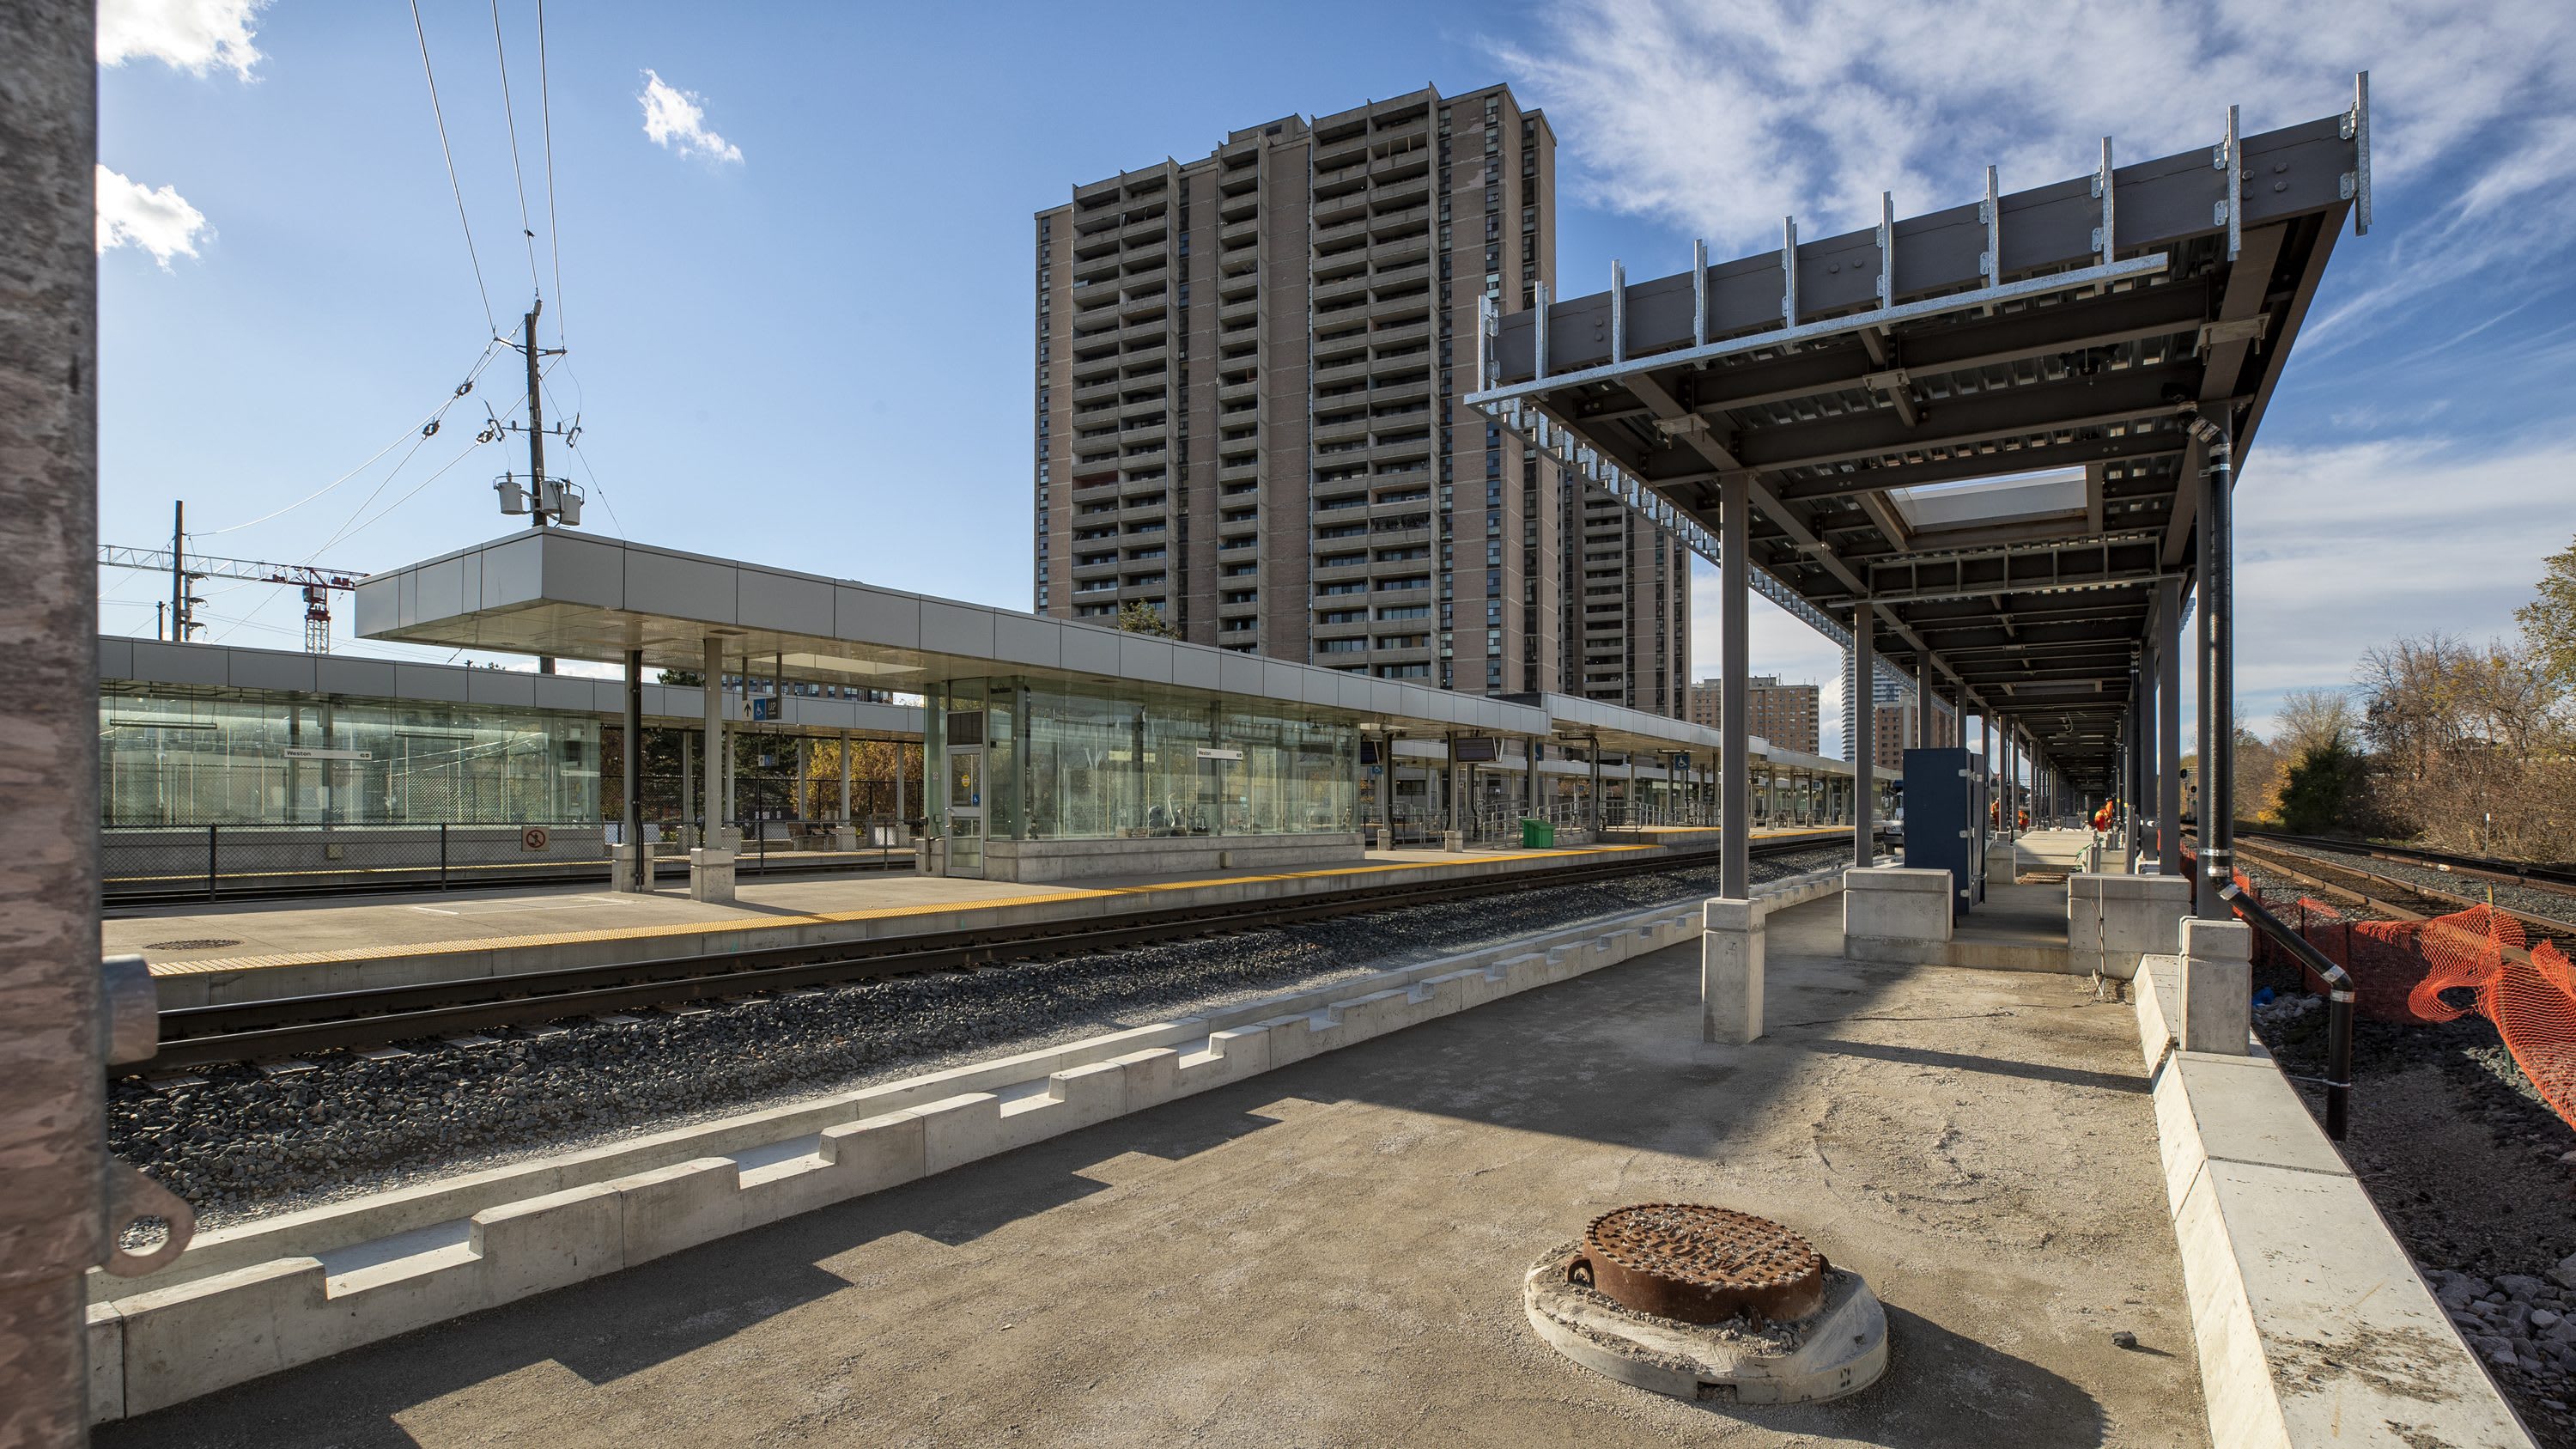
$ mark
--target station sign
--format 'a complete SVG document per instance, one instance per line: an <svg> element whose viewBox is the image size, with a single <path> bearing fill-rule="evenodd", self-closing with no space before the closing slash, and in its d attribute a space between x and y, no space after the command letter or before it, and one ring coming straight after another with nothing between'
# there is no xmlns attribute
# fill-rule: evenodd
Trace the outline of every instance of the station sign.
<svg viewBox="0 0 2576 1449"><path fill-rule="evenodd" d="M1196 752L1198 758L1204 760L1239 761L1244 757L1241 749L1227 749L1200 747Z"/></svg>
<svg viewBox="0 0 2576 1449"><path fill-rule="evenodd" d="M372 758L368 751L298 747L290 746L282 750L284 758L335 761L366 761Z"/></svg>

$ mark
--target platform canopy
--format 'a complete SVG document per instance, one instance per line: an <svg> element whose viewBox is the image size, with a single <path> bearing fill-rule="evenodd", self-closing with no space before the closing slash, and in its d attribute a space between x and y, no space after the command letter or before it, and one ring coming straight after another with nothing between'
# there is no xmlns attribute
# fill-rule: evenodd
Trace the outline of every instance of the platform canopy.
<svg viewBox="0 0 2576 1449"><path fill-rule="evenodd" d="M2005 193L1988 167L1983 199L1903 218L1885 197L1877 226L1808 240L1789 221L1780 248L1630 285L1616 268L1611 289L1484 320L1473 404L1680 531L1714 560L1722 489L1732 477L1746 483L1750 557L1764 591L1820 626L1874 605L1878 650L1933 678L1945 696L2000 717L2071 783L2097 796L2113 787L2135 664L2156 623L2160 583L2194 573L2195 494L2212 439L2230 433L2239 466L2281 377L2345 217L2369 225L2367 88L2346 112L2240 139L2234 110L2209 116L2209 145L2119 166L2107 138L2092 172Z"/></svg>

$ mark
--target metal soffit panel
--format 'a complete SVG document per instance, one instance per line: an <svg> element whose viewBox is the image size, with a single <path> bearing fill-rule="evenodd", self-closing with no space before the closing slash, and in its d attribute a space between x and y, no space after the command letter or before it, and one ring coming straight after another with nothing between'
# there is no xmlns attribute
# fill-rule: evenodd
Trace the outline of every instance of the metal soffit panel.
<svg viewBox="0 0 2576 1449"><path fill-rule="evenodd" d="M1720 480L1742 474L1751 497L1748 548L1760 592L1843 641L1860 603L1875 607L1878 649L2035 737L2070 776L2108 777L2131 692L2129 663L2150 634L2157 580L2185 573L2203 457L2193 421L2223 415L2233 424L2238 475L2346 216L2365 232L2370 214L2366 76L2346 111L2257 136L2239 136L2235 110L2211 120L2212 145L2118 166L2108 137L2091 174L2004 194L1989 167L1982 201L1901 219L1885 197L1877 227L1806 241L1788 220L1778 249L1631 285L1614 266L1612 290L1482 319L1473 405L1640 510L1669 523L1713 560ZM1948 487L2043 471L2084 485L2033 491L2066 506L1981 520L1970 507L1907 507Z"/></svg>

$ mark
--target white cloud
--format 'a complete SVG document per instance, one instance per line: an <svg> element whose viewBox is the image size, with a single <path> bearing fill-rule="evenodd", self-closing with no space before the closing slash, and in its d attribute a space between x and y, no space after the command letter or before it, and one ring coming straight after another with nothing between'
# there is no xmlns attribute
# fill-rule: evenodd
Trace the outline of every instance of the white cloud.
<svg viewBox="0 0 2576 1449"><path fill-rule="evenodd" d="M1496 46L1529 99L1547 106L1588 200L1697 231L1739 251L1775 244L1782 215L1799 213L1807 235L1873 223L1879 190L1894 189L1902 215L1974 199L1990 161L2009 191L2089 172L2100 135L2113 134L2118 159L2136 160L2218 140L2230 102L2243 104L2248 133L2308 119L2345 105L2355 70L2373 70L2374 177L2385 186L2441 165L2454 206L2478 212L2566 181L2576 161L2558 138L2576 92L2576 13L2556 0L2511 0L2467 9L2443 0L2353 6L2338 0L2285 0L2247 12L2174 0L2072 6L2053 0L1968 0L1939 6L1890 6L1874 0L1579 0L1558 11L1543 47ZM2508 117L2542 144L2466 150L2480 130Z"/></svg>
<svg viewBox="0 0 2576 1449"><path fill-rule="evenodd" d="M166 271L173 255L197 256L196 239L213 234L205 216L168 185L153 190L99 164L95 171L97 214L96 246L101 253L121 245L132 245L149 252Z"/></svg>
<svg viewBox="0 0 2576 1449"><path fill-rule="evenodd" d="M130 59L157 59L200 76L214 66L231 70L239 79L248 80L262 56L253 43L254 21L267 0L101 0L97 20L97 57L100 64L112 67Z"/></svg>
<svg viewBox="0 0 2576 1449"><path fill-rule="evenodd" d="M741 164L744 158L740 149L706 126L702 97L670 86L650 68L643 73L647 84L641 96L645 133L650 140L681 155L699 155L713 162Z"/></svg>

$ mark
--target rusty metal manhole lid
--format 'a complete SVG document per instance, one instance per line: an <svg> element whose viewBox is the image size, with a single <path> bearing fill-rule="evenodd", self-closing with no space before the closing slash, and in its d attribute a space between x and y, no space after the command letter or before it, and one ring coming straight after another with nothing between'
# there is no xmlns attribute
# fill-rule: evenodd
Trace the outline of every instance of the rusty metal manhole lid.
<svg viewBox="0 0 2576 1449"><path fill-rule="evenodd" d="M151 943L143 949L150 951L164 951L181 952L225 948L241 945L241 940L226 938L200 938Z"/></svg>
<svg viewBox="0 0 2576 1449"><path fill-rule="evenodd" d="M1799 1234L1778 1222L1713 1206L1657 1203L1627 1206L1608 1212L1587 1225L1572 1273L1590 1273L1591 1287L1628 1308L1688 1323L1711 1323L1739 1316L1786 1322L1813 1314L1824 1301L1826 1260Z"/></svg>

